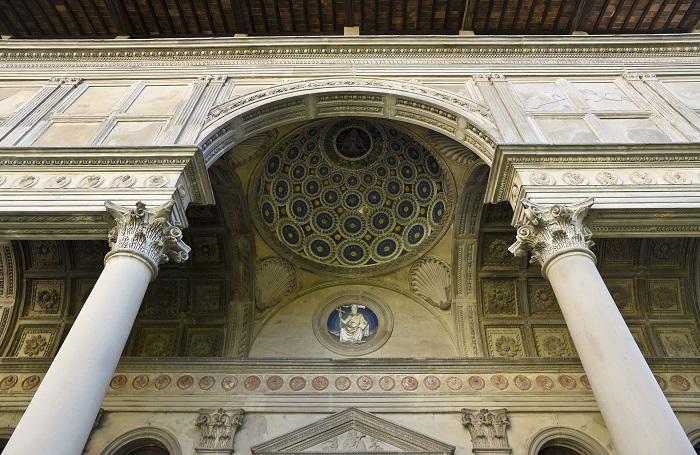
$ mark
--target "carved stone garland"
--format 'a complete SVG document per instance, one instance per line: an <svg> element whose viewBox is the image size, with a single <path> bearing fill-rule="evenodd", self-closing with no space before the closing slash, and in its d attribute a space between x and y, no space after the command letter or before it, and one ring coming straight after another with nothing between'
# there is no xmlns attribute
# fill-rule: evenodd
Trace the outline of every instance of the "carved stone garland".
<svg viewBox="0 0 700 455"><path fill-rule="evenodd" d="M182 232L180 228L171 224L168 220L175 201L171 201L154 209L147 209L143 202L137 202L135 208L128 208L106 201L105 206L108 213L114 218L115 222L108 235L109 245L111 250L105 257L105 262L112 256L118 254L125 254L140 257L151 269L154 280L160 264L172 261L178 263L185 261L189 258L190 247L186 245L182 239Z"/></svg>
<svg viewBox="0 0 700 455"><path fill-rule="evenodd" d="M518 225L516 237L516 242L509 247L509 251L518 256L522 256L528 251L532 252L531 263L543 266L553 257L562 251L579 250L594 256L590 249L594 243L590 240L592 235L591 231L583 222L589 209L593 203L593 199L587 199L578 203L569 205L554 205L547 207L537 204L526 199L522 199L526 221Z"/></svg>
<svg viewBox="0 0 700 455"><path fill-rule="evenodd" d="M244 412L241 408L227 411L220 407L218 410L202 408L199 412L196 422L196 426L201 429L201 435L199 443L195 450L198 455L203 453L212 454L229 455L234 453L234 440L236 432L241 427Z"/></svg>
<svg viewBox="0 0 700 455"><path fill-rule="evenodd" d="M463 420L463 424L470 433L474 453L483 455L502 454L512 454L509 444L506 431L510 425L510 421L507 412L507 408L494 410L482 409L478 411L466 409L462 409Z"/></svg>

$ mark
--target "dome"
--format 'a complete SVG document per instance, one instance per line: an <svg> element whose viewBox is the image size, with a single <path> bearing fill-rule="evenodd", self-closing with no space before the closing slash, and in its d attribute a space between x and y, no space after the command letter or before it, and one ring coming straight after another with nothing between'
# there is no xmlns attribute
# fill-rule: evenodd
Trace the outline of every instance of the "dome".
<svg viewBox="0 0 700 455"><path fill-rule="evenodd" d="M354 118L344 118L315 122L296 130L280 141L260 163L252 180L256 223L263 237L278 251L306 268L325 270L342 274L380 274L396 268L414 259L429 249L449 225L452 203L452 188L450 175L441 159L433 154L417 138L387 122Z"/></svg>

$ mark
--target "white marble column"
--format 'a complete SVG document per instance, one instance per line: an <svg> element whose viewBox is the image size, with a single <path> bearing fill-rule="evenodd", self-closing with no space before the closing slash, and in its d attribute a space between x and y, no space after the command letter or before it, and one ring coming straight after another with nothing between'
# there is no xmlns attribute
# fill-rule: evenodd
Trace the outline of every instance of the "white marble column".
<svg viewBox="0 0 700 455"><path fill-rule="evenodd" d="M10 455L45 454L60 455L79 455L83 449L124 347L148 285L157 275L159 264L170 261L179 262L187 260L189 248L182 240L182 231L168 222L173 202L149 211L141 202L134 208L126 208L109 203L105 206L115 222L109 234L111 251L105 256L105 267L37 391L20 421L3 453Z"/></svg>
<svg viewBox="0 0 700 455"><path fill-rule="evenodd" d="M574 343L617 451L621 455L657 455L661 454L688 455L695 454L685 433L664 396L595 266L595 257L591 250L591 232L582 222L594 200L590 199L574 205L543 207L528 201L523 201L524 211L527 221L518 227L516 243L509 248L516 254L533 253L531 262L540 264L555 293Z"/></svg>

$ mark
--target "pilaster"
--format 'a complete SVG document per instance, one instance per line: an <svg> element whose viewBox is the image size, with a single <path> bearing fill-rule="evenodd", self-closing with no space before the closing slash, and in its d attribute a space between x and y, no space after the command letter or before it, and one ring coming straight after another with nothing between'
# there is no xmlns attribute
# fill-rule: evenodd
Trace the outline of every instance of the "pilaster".
<svg viewBox="0 0 700 455"><path fill-rule="evenodd" d="M33 128L37 123L54 109L59 102L82 82L81 78L73 77L52 77L45 86L41 89L11 117L0 126L0 145L10 146L19 142L25 134Z"/></svg>

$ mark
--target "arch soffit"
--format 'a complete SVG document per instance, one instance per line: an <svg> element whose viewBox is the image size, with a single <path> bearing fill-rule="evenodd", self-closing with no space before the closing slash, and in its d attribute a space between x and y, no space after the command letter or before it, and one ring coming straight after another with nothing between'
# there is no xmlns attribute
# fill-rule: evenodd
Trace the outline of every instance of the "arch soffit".
<svg viewBox="0 0 700 455"><path fill-rule="evenodd" d="M218 158L239 143L266 130L292 123L320 118L347 116L379 117L419 125L447 136L462 144L490 165L499 135L498 130L488 107L469 99L449 92L402 81L366 78L328 78L289 83L271 87L240 96L212 108L198 140L207 166L211 166Z"/></svg>
<svg viewBox="0 0 700 455"><path fill-rule="evenodd" d="M532 437L528 446L528 455L538 455L539 451L551 444L558 445L578 451L585 455L609 455L609 452L596 440L587 434L575 429L563 427L550 427L536 434Z"/></svg>
<svg viewBox="0 0 700 455"><path fill-rule="evenodd" d="M694 448L700 444L700 428L697 429L693 430L688 433L688 437L690 441Z"/></svg>
<svg viewBox="0 0 700 455"><path fill-rule="evenodd" d="M10 333L9 326L13 323L12 318L14 308L18 306L15 303L19 295L17 291L19 267L16 254L11 241L0 241L0 347L4 345L5 339Z"/></svg>
<svg viewBox="0 0 700 455"><path fill-rule="evenodd" d="M168 451L172 455L182 455L183 453L176 437L170 432L162 428L156 427L141 427L129 431L121 435L112 441L101 453L101 455L117 455L131 443L136 443L141 440L147 440L156 441L162 444Z"/></svg>

